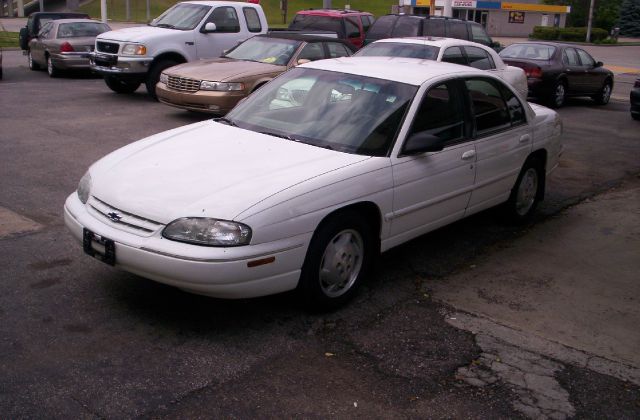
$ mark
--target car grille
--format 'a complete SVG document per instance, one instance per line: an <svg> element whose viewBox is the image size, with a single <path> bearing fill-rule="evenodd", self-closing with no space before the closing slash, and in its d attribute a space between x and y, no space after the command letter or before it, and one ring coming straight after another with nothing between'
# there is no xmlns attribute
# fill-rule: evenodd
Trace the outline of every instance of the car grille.
<svg viewBox="0 0 640 420"><path fill-rule="evenodd" d="M114 227L135 234L142 236L149 236L164 226L161 223L129 213L114 207L95 197L91 196L88 202L93 214L105 220Z"/></svg>
<svg viewBox="0 0 640 420"><path fill-rule="evenodd" d="M119 49L119 44L117 43L103 42L99 41L96 43L97 47L97 51L100 52L108 53L113 54L117 54Z"/></svg>
<svg viewBox="0 0 640 420"><path fill-rule="evenodd" d="M199 90L200 84L200 80L188 78L172 76L169 76L168 79L167 87L173 90L185 92L195 92Z"/></svg>

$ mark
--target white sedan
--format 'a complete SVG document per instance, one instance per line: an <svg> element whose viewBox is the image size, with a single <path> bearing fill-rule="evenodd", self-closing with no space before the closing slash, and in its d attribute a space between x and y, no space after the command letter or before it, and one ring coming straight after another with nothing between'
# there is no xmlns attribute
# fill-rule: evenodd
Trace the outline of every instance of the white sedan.
<svg viewBox="0 0 640 420"><path fill-rule="evenodd" d="M433 37L413 37L411 38L392 38L379 40L368 45L356 53L357 56L372 56L405 57L433 60L465 65L494 73L513 86L526 99L528 92L527 78L525 73L521 68L505 64L502 59L493 49L478 43L453 38Z"/></svg>
<svg viewBox="0 0 640 420"><path fill-rule="evenodd" d="M516 220L528 219L544 195L546 176L559 163L562 123L555 111L523 101L501 78L469 67L416 59L355 57L319 61L302 65L276 78L241 103L224 118L192 124L143 139L115 151L92 164L64 205L65 223L82 245L85 253L124 270L195 293L227 298L255 297L296 289L311 306L330 307L342 304L355 293L378 254L425 233L503 202L506 213Z"/></svg>

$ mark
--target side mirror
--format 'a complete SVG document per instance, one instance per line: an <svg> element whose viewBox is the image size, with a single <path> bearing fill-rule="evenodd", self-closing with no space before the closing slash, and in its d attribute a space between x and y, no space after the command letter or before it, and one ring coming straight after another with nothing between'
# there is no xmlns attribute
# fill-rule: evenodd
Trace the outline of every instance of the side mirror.
<svg viewBox="0 0 640 420"><path fill-rule="evenodd" d="M603 66L603 62L599 61L598 61L594 64L594 68L602 67Z"/></svg>
<svg viewBox="0 0 640 420"><path fill-rule="evenodd" d="M402 150L402 154L407 155L416 155L428 152L435 152L443 150L444 146L444 142L438 137L432 134L425 132L418 132L410 135L405 144Z"/></svg>
<svg viewBox="0 0 640 420"><path fill-rule="evenodd" d="M204 32L207 33L211 32L215 32L217 29L217 28L216 24L212 22L209 22L205 24L203 33Z"/></svg>
<svg viewBox="0 0 640 420"><path fill-rule="evenodd" d="M298 59L296 65L299 65L311 62L311 60L307 59Z"/></svg>

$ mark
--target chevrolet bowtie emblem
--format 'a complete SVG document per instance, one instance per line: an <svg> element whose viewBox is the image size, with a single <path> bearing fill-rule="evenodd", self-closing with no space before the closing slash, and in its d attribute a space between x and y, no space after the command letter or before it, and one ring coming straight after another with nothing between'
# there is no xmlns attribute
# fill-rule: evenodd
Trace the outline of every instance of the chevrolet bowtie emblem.
<svg viewBox="0 0 640 420"><path fill-rule="evenodd" d="M110 212L106 214L111 220L115 222L119 222L122 218L122 216L116 212Z"/></svg>

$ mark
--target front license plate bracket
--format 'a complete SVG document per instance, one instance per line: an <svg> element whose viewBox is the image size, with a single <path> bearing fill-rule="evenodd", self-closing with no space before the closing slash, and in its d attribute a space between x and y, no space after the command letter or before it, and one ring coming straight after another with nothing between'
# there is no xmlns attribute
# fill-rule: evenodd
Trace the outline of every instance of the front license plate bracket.
<svg viewBox="0 0 640 420"><path fill-rule="evenodd" d="M97 234L83 227L83 248L85 253L109 265L115 265L115 245L114 241ZM101 248L105 248L103 252L96 250L96 245Z"/></svg>

